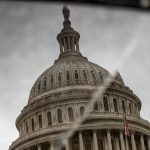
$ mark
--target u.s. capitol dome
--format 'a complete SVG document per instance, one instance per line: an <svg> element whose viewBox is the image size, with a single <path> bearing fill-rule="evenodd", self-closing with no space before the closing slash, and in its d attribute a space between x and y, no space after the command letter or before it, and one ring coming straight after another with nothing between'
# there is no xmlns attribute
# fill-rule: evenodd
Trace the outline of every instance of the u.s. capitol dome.
<svg viewBox="0 0 150 150"><path fill-rule="evenodd" d="M67 7L63 7L63 11L64 19L62 31L58 34L57 39L60 46L60 56L55 60L54 64L41 74L32 87L29 97L27 106L25 106L16 121L16 126L19 132L19 138L12 143L9 150L52 150L59 149L59 145L56 141L63 136L65 132L71 129L73 124L80 118L85 118L84 113L91 100L93 94L97 88L99 86L104 84L105 80L108 76L113 79L110 86L106 88L104 93L96 99L93 109L90 114L76 130L74 134L70 137L61 149L66 150L150 150L150 123L140 117L141 103L140 99L136 96L130 88L125 85L120 73L117 73L114 79L111 73L102 67L89 61L86 57L82 56L79 47L79 42L80 34L72 28L69 18L70 13ZM125 134L123 125L125 125L129 133L128 135ZM124 122L126 117L126 125Z"/></svg>

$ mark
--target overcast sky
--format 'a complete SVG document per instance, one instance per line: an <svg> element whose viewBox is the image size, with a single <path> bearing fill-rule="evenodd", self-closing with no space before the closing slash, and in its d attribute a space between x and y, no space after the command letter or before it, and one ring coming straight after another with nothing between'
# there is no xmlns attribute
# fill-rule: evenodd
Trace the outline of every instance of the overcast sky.
<svg viewBox="0 0 150 150"><path fill-rule="evenodd" d="M63 4L49 3L34 3L4 2L0 2L0 119L0 150L7 150L12 141L14 141L18 136L18 132L15 126L15 120L23 108L27 103L30 90L34 82L43 71L53 64L54 60L58 58L59 52L59 46L56 39L56 35L61 31L63 18L61 13ZM80 49L83 55L88 57L89 60L103 66L111 72L118 66L118 62L122 64L119 70L124 80L126 85L128 85L141 100L143 105L142 104L141 116L150 121L150 112L149 108L150 102L150 78L150 41L149 43L150 35L150 15L145 12L135 10L111 8L102 6L74 5L69 4L69 8L71 9L71 16L72 26L81 34L80 45ZM130 56L125 59L129 51Z"/></svg>

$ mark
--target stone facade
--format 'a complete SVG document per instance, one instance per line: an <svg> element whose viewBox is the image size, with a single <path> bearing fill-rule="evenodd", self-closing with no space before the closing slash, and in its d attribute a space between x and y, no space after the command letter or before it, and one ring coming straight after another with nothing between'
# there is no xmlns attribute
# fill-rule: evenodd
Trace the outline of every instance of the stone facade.
<svg viewBox="0 0 150 150"><path fill-rule="evenodd" d="M89 62L87 58L82 56L79 47L79 41L80 35L71 27L71 23L69 19L69 10L64 6L63 13L65 19L63 23L64 27L57 37L60 47L60 53L59 58L55 61L53 66L47 69L36 81L31 90L27 106L25 106L16 121L16 126L20 134L18 139L11 144L9 150L52 150L59 149L60 144L56 144L57 138L63 136L63 133L69 130L77 119L84 118L84 113L91 99L92 95L98 86L103 84L104 80L111 75L107 70L91 62ZM89 116L76 131L66 142L64 147L61 147L62 150L150 150L150 123L140 117L141 103L140 99L136 96L130 88L125 85L122 78L118 72L117 74L108 88L104 92L103 96L98 97L92 111ZM124 121L124 115L128 121L130 128L130 136L125 136L123 129Z"/></svg>

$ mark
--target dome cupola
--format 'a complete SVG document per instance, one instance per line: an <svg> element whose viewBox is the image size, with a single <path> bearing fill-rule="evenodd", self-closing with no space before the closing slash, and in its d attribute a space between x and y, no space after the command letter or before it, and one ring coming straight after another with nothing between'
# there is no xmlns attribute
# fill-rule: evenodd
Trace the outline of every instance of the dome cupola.
<svg viewBox="0 0 150 150"><path fill-rule="evenodd" d="M64 6L62 12L64 17L63 28L61 32L57 35L57 39L59 43L60 47L60 54L59 58L60 57L67 55L67 56L71 54L80 55L81 55L79 51L79 42L80 34L71 27L71 23L69 19L70 15L70 10L66 7L68 6Z"/></svg>

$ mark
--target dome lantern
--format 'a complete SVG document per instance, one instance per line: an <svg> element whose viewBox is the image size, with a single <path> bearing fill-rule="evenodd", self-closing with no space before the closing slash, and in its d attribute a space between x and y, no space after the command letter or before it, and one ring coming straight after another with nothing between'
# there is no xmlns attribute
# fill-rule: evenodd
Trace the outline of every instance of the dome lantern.
<svg viewBox="0 0 150 150"><path fill-rule="evenodd" d="M71 21L69 20L70 14L70 10L66 7L68 6L64 6L62 12L64 17L63 28L61 32L57 35L57 39L59 43L60 47L60 57L67 53L67 54L69 53L70 54L74 53L79 54L81 55L79 51L79 42L80 34L71 27Z"/></svg>

